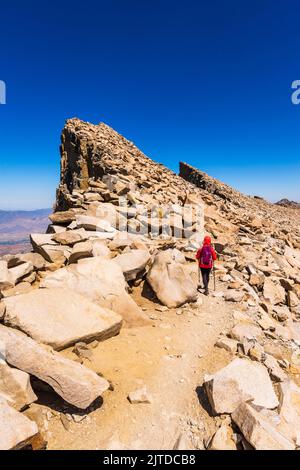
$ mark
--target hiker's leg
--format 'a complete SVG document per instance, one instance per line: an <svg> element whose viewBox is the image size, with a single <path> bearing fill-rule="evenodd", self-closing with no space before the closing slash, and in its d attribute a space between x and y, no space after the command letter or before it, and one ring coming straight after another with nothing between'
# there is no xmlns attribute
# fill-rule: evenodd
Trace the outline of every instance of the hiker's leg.
<svg viewBox="0 0 300 470"><path fill-rule="evenodd" d="M204 272L205 270L203 278L204 284L205 292L206 296L208 293L208 289L210 273L211 269L210 268L206 268L205 267Z"/></svg>
<svg viewBox="0 0 300 470"><path fill-rule="evenodd" d="M206 269L202 268L200 268L201 270L202 279L203 285L203 289L205 289L206 279L206 272L205 274Z"/></svg>
<svg viewBox="0 0 300 470"><path fill-rule="evenodd" d="M205 268L201 268L202 277L203 281L203 285L206 292L208 289L208 281L209 283L208 274L208 270Z"/></svg>

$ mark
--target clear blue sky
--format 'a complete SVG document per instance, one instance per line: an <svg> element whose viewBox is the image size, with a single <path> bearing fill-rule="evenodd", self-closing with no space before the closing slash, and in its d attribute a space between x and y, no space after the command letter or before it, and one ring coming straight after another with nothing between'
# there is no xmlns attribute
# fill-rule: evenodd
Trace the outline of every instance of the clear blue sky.
<svg viewBox="0 0 300 470"><path fill-rule="evenodd" d="M94 123L104 121L133 141L149 156L177 171L179 160L184 160L247 193L262 195L271 200L287 197L300 200L299 178L300 174L300 107L291 104L291 82L300 78L300 4L293 0L183 0L87 0L17 1L1 2L0 11L1 22L0 33L1 48L0 79L7 83L7 104L0 107L0 209L28 209L52 206L59 175L59 139L65 119L76 116Z"/></svg>

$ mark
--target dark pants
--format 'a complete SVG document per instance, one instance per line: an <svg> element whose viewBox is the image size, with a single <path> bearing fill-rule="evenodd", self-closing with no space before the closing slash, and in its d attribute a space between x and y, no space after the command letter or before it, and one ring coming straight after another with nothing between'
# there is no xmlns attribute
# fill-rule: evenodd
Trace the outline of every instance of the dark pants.
<svg viewBox="0 0 300 470"><path fill-rule="evenodd" d="M212 268L201 268L200 267L203 281L204 288L206 292L208 290L209 280L211 269Z"/></svg>

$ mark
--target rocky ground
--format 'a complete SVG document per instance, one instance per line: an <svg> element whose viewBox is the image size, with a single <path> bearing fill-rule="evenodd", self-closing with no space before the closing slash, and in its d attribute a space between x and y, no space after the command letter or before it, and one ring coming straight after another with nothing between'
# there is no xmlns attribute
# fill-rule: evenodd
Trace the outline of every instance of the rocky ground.
<svg viewBox="0 0 300 470"><path fill-rule="evenodd" d="M152 161L131 143L104 124L96 126L73 119L67 122L62 134L61 157L61 180L57 193L57 205L46 234L36 232L31 235L32 253L4 255L0 261L0 416L0 448L97 449L297 449L300 445L300 212L292 208L273 205L260 198L248 197L182 162L179 175ZM219 258L215 265L216 287L207 298L197 289L198 278L195 254L205 232L212 236Z"/></svg>

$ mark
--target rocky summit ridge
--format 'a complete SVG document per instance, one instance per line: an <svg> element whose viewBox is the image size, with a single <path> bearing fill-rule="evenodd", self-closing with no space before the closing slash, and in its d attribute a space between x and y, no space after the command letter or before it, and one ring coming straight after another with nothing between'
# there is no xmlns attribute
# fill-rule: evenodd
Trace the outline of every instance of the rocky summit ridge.
<svg viewBox="0 0 300 470"><path fill-rule="evenodd" d="M47 232L31 234L32 252L2 256L0 263L0 449L34 448L56 447L48 427L62 425L61 445L67 447L66 436L73 421L77 423L102 413L101 400L110 402L109 393L121 400L113 403L122 418L124 397L121 385L115 389L109 378L118 368L107 364L108 378L103 374L95 358L104 354L106 344L113 357L129 334L129 340L122 352L124 363L135 335L145 339L139 350L144 356L144 367L153 367L152 352L143 350L143 343L161 327L169 333L162 337L164 352L161 362L170 348L171 333L188 339L182 354L167 354L168 361L181 360L195 347L194 341L206 342L210 352L205 356L204 375L198 383L210 404L209 414L198 402L194 412L201 415L206 424L202 427L191 419L184 427L181 420L172 425L175 412L166 418L157 403L159 421L154 423L155 445L164 449L167 437L160 434L165 417L169 434L180 425L181 431L171 446L183 449L297 449L300 444L300 213L289 207L281 207L241 193L181 161L179 175L147 157L132 143L105 124L94 125L75 118L68 120L62 132L61 155L61 175L54 209ZM216 287L206 300L199 289L195 253L205 233L211 234L219 258L215 265ZM163 400L164 383L161 384L161 396L153 399L145 382L128 393L128 407L147 405L142 417L146 423L148 413L155 417L155 401ZM46 390L49 401L61 398L59 412L38 404ZM135 448L145 448L149 443L149 429L142 429L139 442L130 444ZM126 445L103 437L103 449ZM182 403L182 393L175 386L171 402ZM186 383L196 379L192 370ZM191 364L186 361L185 374L189 373ZM212 324L221 329L211 333ZM134 374L136 364L126 375ZM193 347L188 343L194 334ZM216 316L222 327L214 323ZM169 390L166 373L163 377ZM105 435L104 419L101 430Z"/></svg>

